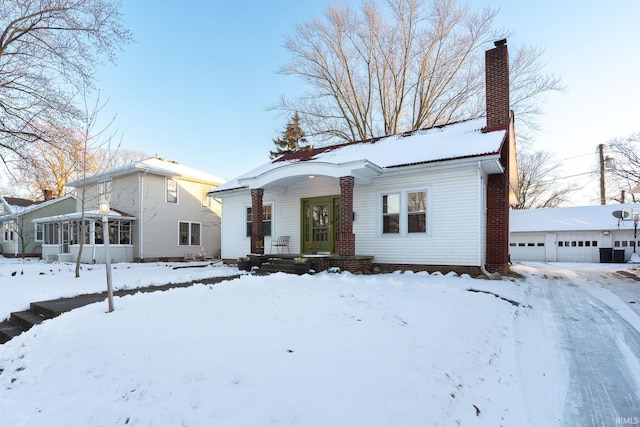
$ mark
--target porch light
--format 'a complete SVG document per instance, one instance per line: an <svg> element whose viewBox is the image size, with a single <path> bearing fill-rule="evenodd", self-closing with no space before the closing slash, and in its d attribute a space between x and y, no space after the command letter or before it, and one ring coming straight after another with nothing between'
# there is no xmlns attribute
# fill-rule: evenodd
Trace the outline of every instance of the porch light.
<svg viewBox="0 0 640 427"><path fill-rule="evenodd" d="M99 203L99 209L100 213L104 216L106 216L110 210L110 206L108 201L104 199L102 199Z"/></svg>
<svg viewBox="0 0 640 427"><path fill-rule="evenodd" d="M105 257L105 265L107 285L108 305L108 312L114 312L111 272L110 252L108 224L108 213L110 210L110 206L107 200L103 199L99 202L99 210L102 215L103 231L103 237Z"/></svg>

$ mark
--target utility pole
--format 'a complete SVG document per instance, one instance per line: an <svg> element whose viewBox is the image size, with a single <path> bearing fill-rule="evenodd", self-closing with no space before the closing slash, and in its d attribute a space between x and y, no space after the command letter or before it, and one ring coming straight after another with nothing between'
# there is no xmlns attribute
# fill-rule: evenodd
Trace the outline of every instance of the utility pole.
<svg viewBox="0 0 640 427"><path fill-rule="evenodd" d="M604 148L604 144L598 144L599 155L600 177L600 205L606 205L605 182L605 169Z"/></svg>

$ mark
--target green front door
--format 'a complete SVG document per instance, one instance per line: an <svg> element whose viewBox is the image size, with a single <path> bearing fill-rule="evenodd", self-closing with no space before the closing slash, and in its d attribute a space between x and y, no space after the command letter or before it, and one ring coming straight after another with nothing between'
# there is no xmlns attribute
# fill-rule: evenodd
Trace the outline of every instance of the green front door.
<svg viewBox="0 0 640 427"><path fill-rule="evenodd" d="M339 196L326 196L322 197L305 199L301 199L302 229L302 253L309 253L311 248L310 243L315 241L319 252L325 252L336 253L337 234L339 229Z"/></svg>

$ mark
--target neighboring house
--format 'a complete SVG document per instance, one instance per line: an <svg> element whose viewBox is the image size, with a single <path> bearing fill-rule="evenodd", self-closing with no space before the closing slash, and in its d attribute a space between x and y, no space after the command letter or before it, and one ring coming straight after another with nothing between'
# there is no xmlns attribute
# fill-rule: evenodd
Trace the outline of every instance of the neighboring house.
<svg viewBox="0 0 640 427"><path fill-rule="evenodd" d="M355 270L363 262L388 270L401 268L479 273L485 269L502 273L508 270L508 234L509 204L517 201L517 172L513 118L509 105L508 53L505 40L486 53L487 97L487 117L419 131L314 149L285 155L244 174L212 191L210 195L222 201L222 256L226 261L250 253L270 252L272 241L280 236L290 236L289 249L296 253L309 253L312 241L326 257L327 264Z"/></svg>
<svg viewBox="0 0 640 427"><path fill-rule="evenodd" d="M629 260L634 252L638 250L637 225L632 219L636 218L640 221L640 204L622 204L556 208L551 208L511 211L510 228L510 253L512 261L569 262L624 262Z"/></svg>
<svg viewBox="0 0 640 427"><path fill-rule="evenodd" d="M34 224L34 219L73 212L77 209L77 200L72 194L60 198L52 199L48 198L43 201L34 201L25 199L0 196L0 223L2 227L2 240L0 244L1 253L7 256L28 256L41 255L43 236L43 228ZM44 195L50 195L49 191Z"/></svg>
<svg viewBox="0 0 640 427"><path fill-rule="evenodd" d="M43 257L56 256L60 259L71 260L78 256L80 235L85 235L81 261L86 262L105 262L102 217L98 210L99 202L104 199L109 202L111 210L108 215L110 250L112 261L135 261L178 260L216 257L220 256L220 206L206 194L223 182L218 178L168 160L152 157L66 184L76 188L80 207L74 214L53 216L37 220L44 228ZM87 226L83 234L81 225L83 209ZM84 197L84 209L81 208Z"/></svg>

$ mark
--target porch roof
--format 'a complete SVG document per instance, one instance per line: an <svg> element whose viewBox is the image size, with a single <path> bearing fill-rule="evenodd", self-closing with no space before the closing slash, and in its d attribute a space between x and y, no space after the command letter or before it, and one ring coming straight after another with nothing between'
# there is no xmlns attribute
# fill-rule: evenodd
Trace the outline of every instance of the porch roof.
<svg viewBox="0 0 640 427"><path fill-rule="evenodd" d="M64 221L74 220L78 220L82 218L82 212L75 212L72 213L39 218L33 220L34 223L44 223ZM135 220L138 218L113 209L108 212L107 217L110 220ZM99 210L92 210L90 211L85 211L84 215L85 219L102 219L103 216Z"/></svg>
<svg viewBox="0 0 640 427"><path fill-rule="evenodd" d="M361 181L392 170L430 163L482 159L489 173L498 173L502 172L498 159L501 147L507 136L507 130L503 129L484 133L485 117L443 126L350 143L327 146L289 154L262 165L212 190L208 195L215 196L228 191L246 188L260 188L269 184L286 186L290 182L297 181L301 175L323 175L336 177L350 175Z"/></svg>

